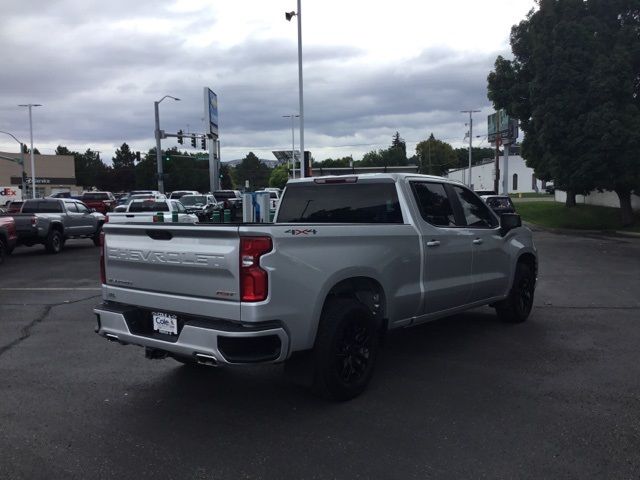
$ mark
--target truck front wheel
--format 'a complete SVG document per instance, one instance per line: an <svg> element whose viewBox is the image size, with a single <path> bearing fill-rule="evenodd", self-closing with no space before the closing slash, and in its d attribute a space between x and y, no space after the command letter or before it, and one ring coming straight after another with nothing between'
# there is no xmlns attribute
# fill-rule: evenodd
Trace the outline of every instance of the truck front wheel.
<svg viewBox="0 0 640 480"><path fill-rule="evenodd" d="M379 346L380 334L377 321L369 310L361 303L354 299L339 299L332 300L325 308L320 323L313 354L314 358L314 379L313 388L315 392L330 399L342 401L352 399L364 391L371 378Z"/></svg>
<svg viewBox="0 0 640 480"><path fill-rule="evenodd" d="M498 317L504 321L512 323L520 323L526 321L532 309L535 289L535 275L531 267L527 263L519 262L516 267L513 284L508 296L505 300L498 302L495 306Z"/></svg>

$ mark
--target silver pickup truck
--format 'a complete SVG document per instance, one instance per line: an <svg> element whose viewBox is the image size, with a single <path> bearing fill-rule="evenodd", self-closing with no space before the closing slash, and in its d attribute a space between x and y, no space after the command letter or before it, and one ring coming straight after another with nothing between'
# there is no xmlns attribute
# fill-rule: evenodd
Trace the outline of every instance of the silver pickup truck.
<svg viewBox="0 0 640 480"><path fill-rule="evenodd" d="M177 224L127 225L105 224L101 262L103 303L95 308L98 334L118 343L144 346L148 358L172 357L182 363L212 365L284 362L292 377L305 380L318 393L337 400L351 399L363 391L371 378L382 334L388 330L415 325L483 305L494 306L499 317L512 323L526 320L532 308L537 272L537 255L530 232L515 214L496 215L477 195L460 183L438 177L409 174L370 174L353 176L298 179L288 182L273 224L181 225Z"/></svg>

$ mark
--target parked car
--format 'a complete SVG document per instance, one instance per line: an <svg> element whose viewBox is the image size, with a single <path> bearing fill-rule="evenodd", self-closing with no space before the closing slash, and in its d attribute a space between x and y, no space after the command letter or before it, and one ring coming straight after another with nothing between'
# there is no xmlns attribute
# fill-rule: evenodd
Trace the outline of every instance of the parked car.
<svg viewBox="0 0 640 480"><path fill-rule="evenodd" d="M280 199L280 194L278 190L279 189L263 189L265 190L256 191L256 193L264 192L269 193L270 197L270 208L273 212L277 209Z"/></svg>
<svg viewBox="0 0 640 480"><path fill-rule="evenodd" d="M101 271L103 303L95 307L98 334L114 342L144 347L147 358L172 357L183 363L215 366L286 362L285 371L311 384L316 392L334 399L347 400L363 392L372 375L381 337L388 330L412 326L485 305L494 306L500 319L511 322L525 322L532 309L537 273L537 255L532 236L516 214L496 215L477 195L459 182L427 175L379 173L339 177L303 178L289 181L273 224L120 225L111 223L105 225Z"/></svg>
<svg viewBox="0 0 640 480"><path fill-rule="evenodd" d="M485 195L481 197L490 208L499 215L503 213L516 213L515 207L510 197L506 195Z"/></svg>
<svg viewBox="0 0 640 480"><path fill-rule="evenodd" d="M5 257L11 253L16 245L17 239L16 227L14 218L10 216L0 216L0 265L4 262Z"/></svg>
<svg viewBox="0 0 640 480"><path fill-rule="evenodd" d="M188 213L180 201L167 199L159 200L152 198L146 198L140 199L134 198L125 206L116 207L116 211L108 213L107 220L108 223L123 223L154 222L160 218L160 213L163 222L172 222L175 213L176 221L180 223L194 223L198 221L197 215Z"/></svg>
<svg viewBox="0 0 640 480"><path fill-rule="evenodd" d="M71 193L72 192L58 192L56 193L51 195L46 198L74 198Z"/></svg>
<svg viewBox="0 0 640 480"><path fill-rule="evenodd" d="M555 188L553 180L548 182L546 182L545 189L546 193L549 194L554 194L555 192Z"/></svg>
<svg viewBox="0 0 640 480"><path fill-rule="evenodd" d="M106 215L109 212L113 210L117 202L115 197L111 192L89 191L83 193L78 199L82 201L89 208Z"/></svg>
<svg viewBox="0 0 640 480"><path fill-rule="evenodd" d="M91 238L95 246L98 246L102 226L105 221L105 216L88 208L82 201L74 199L27 199L22 206L20 213L11 214L15 221L17 234L17 244L31 246L38 244L44 245L47 251L54 254L59 253L63 248L66 240L72 238Z"/></svg>
<svg viewBox="0 0 640 480"><path fill-rule="evenodd" d="M215 199L218 203L222 203L224 209L229 209L231 212L231 218L233 219L242 218L242 207L243 203L242 196L241 192L237 190L217 190L212 193Z"/></svg>
<svg viewBox="0 0 640 480"><path fill-rule="evenodd" d="M187 195L197 195L201 194L198 191L180 190L178 191L173 191L169 196L170 199L179 199L184 196Z"/></svg>
<svg viewBox="0 0 640 480"><path fill-rule="evenodd" d="M130 198L136 195L145 195L148 197L152 197L157 199L162 200L167 198L165 194L163 194L156 190L135 190L128 193ZM139 198L141 197L136 197Z"/></svg>
<svg viewBox="0 0 640 480"><path fill-rule="evenodd" d="M195 214L201 222L202 221L210 220L214 211L219 211L223 209L222 204L219 204L212 195L201 195L184 195L179 200L183 205L188 213Z"/></svg>

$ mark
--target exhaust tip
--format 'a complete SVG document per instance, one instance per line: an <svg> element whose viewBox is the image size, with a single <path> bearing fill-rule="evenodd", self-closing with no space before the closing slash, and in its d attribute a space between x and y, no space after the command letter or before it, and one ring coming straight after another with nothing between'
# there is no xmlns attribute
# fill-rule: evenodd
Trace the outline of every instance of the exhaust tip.
<svg viewBox="0 0 640 480"><path fill-rule="evenodd" d="M198 364L204 365L213 366L213 367L218 366L218 362L216 358L212 355L199 353L195 353L196 361L197 359Z"/></svg>
<svg viewBox="0 0 640 480"><path fill-rule="evenodd" d="M105 333L105 335L106 339L112 342L118 342L119 340L118 336L110 333Z"/></svg>

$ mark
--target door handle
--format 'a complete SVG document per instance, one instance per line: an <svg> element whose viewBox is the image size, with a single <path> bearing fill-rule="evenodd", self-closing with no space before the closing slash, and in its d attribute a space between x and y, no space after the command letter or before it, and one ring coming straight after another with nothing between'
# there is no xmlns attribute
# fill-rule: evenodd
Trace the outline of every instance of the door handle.
<svg viewBox="0 0 640 480"><path fill-rule="evenodd" d="M430 241L429 241L426 243L427 247L436 247L440 245L440 241L434 240Z"/></svg>
<svg viewBox="0 0 640 480"><path fill-rule="evenodd" d="M484 241L480 238L477 238L473 240L473 244L478 245L482 244L483 242Z"/></svg>

